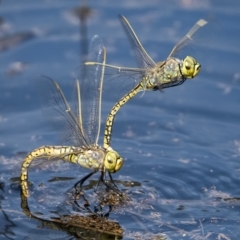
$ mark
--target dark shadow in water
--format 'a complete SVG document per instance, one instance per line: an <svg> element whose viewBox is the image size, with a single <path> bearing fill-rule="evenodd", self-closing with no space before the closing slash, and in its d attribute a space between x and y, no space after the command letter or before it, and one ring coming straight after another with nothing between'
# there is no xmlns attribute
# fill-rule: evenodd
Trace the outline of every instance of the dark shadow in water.
<svg viewBox="0 0 240 240"><path fill-rule="evenodd" d="M5 239L15 239L15 235L13 231L11 231L11 228L15 227L16 225L12 222L8 216L2 208L1 206L1 202L4 198L3 194L4 190L4 183L2 182L0 182L0 237L1 235L5 237ZM12 238L8 235L10 235L14 238Z"/></svg>
<svg viewBox="0 0 240 240"><path fill-rule="evenodd" d="M28 239L38 238L38 234L46 239L89 239L89 237L97 239L120 239L124 238L137 239L166 239L185 236L186 239L193 239L197 240L208 239L233 239L229 236L237 236L238 233L234 230L237 226L235 219L239 205L239 197L235 196L219 191L214 187L205 190L200 199L175 199L163 198L155 188L150 186L145 182L138 182L118 180L115 182L127 198L123 198L112 191L107 189L105 185L101 184L95 193L94 188L98 181L94 180L87 181L82 187L82 191L76 193L73 182L70 188L63 190L60 183L65 180L68 181L73 178L53 177L50 181L49 191L48 189L34 187L32 196L36 205L32 205L33 213L29 208L27 199L22 197L22 208L24 213L30 218L40 221L43 229L35 229L35 224L33 219L29 221L34 224L34 229L30 229ZM218 216L220 211L224 213L227 208L231 209L234 216L223 218ZM19 191L19 178L12 178L13 184L12 189ZM188 213L190 209L195 209L196 213L196 217L192 218ZM233 226L229 233L218 226ZM181 215L185 215L184 220L178 218ZM163 215L170 215L169 219ZM115 218L118 222L111 220ZM43 209L44 213L38 209Z"/></svg>
<svg viewBox="0 0 240 240"><path fill-rule="evenodd" d="M39 234L50 239L54 239L56 238L52 238L52 233L58 237L56 239L59 239L60 232L55 231L57 230L63 232L61 238L67 238L67 236L73 236L77 238L86 239L122 239L123 234L123 230L119 224L114 221L108 220L112 208L109 204L108 212L104 213L100 203L98 207L94 206L95 211L91 211L89 203L85 196L81 195L82 200L84 204L82 204L71 196L68 200L67 204L73 206L71 207L80 214L59 214L67 210L63 209L57 209L60 211L52 212L60 216L48 219L43 219L47 217L45 216L40 217L31 212L29 207L27 198L21 193L21 207L25 215L26 215L30 218L34 218L41 222L43 230L35 229L29 230L29 235L26 239L32 239ZM56 232L54 234L52 230ZM86 212L87 214L83 213Z"/></svg>
<svg viewBox="0 0 240 240"><path fill-rule="evenodd" d="M88 53L88 33L87 24L87 20L90 16L92 14L92 10L87 5L87 1L80 1L82 2L82 6L74 8L71 12L75 16L80 20L80 29L79 27L81 39L80 44L80 50L81 48L80 56L82 57L82 61L85 61Z"/></svg>
<svg viewBox="0 0 240 240"><path fill-rule="evenodd" d="M87 61L88 49L88 32L87 21L90 16L91 16L92 12L91 8L87 6L87 1L81 1L82 3L83 4L79 7L74 8L71 12L75 16L79 19L80 23L79 31L80 35L80 63L86 62ZM81 76L79 77L81 78L85 78L86 73L87 72L83 71Z"/></svg>

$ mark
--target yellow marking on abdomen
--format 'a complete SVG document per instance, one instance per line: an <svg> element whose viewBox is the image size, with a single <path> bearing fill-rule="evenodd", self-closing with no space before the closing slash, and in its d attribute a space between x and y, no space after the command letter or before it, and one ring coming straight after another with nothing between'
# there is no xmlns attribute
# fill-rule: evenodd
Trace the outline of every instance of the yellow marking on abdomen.
<svg viewBox="0 0 240 240"><path fill-rule="evenodd" d="M29 153L22 163L20 180L22 189L22 191L25 197L29 197L28 182L27 184L28 176L28 169L30 166L33 160L37 158L45 158L50 160L54 158L60 158L67 161L74 163L76 163L76 156L77 155L72 152L76 149L73 147L67 147L61 146L57 147L53 146L43 146L41 147L36 149Z"/></svg>
<svg viewBox="0 0 240 240"><path fill-rule="evenodd" d="M110 148L111 140L111 136L114 119L116 114L121 107L136 95L139 91L143 90L143 88L141 84L138 84L137 86L124 96L114 105L109 114L107 118L106 123L104 134L104 147L106 150L109 146Z"/></svg>

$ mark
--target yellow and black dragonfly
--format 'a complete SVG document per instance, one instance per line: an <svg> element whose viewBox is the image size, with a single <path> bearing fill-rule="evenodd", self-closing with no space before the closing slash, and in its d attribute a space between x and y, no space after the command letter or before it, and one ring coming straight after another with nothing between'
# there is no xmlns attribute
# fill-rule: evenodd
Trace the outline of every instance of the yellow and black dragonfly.
<svg viewBox="0 0 240 240"><path fill-rule="evenodd" d="M45 76L40 76L37 82L40 93L40 98L42 102L43 112L49 122L51 122L55 129L61 133L63 138L70 145L64 146L42 146L32 151L27 155L22 164L20 180L23 194L25 197L29 196L28 177L28 170L30 166L35 159L42 159L53 160L60 159L72 163L81 165L81 166L93 170L89 174L81 179L78 183L81 187L85 180L100 170L101 174L98 184L102 181L105 185L116 192L120 193L117 187L114 183L111 174L119 171L123 164L123 158L115 151L110 146L106 149L98 145L98 140L100 131L102 96L102 90L104 75L104 68L100 68L96 65L93 79L85 78L80 80L80 85L78 79L76 82L77 102L75 111L72 110L57 82ZM97 36L92 39L91 45L95 48L95 55L94 59L104 65L106 61L106 51L100 39ZM106 173L108 172L112 185L106 179Z"/></svg>
<svg viewBox="0 0 240 240"><path fill-rule="evenodd" d="M208 22L203 19L198 20L185 36L177 43L170 53L166 60L157 63L156 64L143 47L136 34L128 21L125 17L120 15L120 21L129 39L131 44L140 67L141 68L136 68L120 67L102 63L89 61L84 63L84 67L87 67L88 74L91 75L95 70L96 66L104 68L105 80L106 82L110 79L115 81L124 81L128 84L133 83L132 89L115 104L108 115L104 136L104 148L110 147L111 143L111 136L114 118L119 109L132 98L141 91L162 89L179 85L189 79L196 77L199 72L201 67L200 63L191 56L185 56L182 60L176 57L177 53L181 52L193 42L195 33L201 28L205 26Z"/></svg>

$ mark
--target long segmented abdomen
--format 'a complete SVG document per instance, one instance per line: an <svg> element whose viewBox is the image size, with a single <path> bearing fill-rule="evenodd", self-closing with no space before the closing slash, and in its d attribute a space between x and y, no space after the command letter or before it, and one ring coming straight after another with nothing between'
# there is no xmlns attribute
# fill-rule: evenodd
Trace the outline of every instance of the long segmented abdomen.
<svg viewBox="0 0 240 240"><path fill-rule="evenodd" d="M29 153L22 163L20 180L23 193L26 198L29 194L27 181L28 179L28 169L30 166L33 160L37 158L45 158L50 160L56 158L57 158L77 164L79 164L79 159L83 154L84 156L84 150L80 148L69 147L59 146L43 146L41 147L36 149Z"/></svg>
<svg viewBox="0 0 240 240"><path fill-rule="evenodd" d="M131 99L139 92L143 90L145 88L140 84L137 85L137 86L124 96L114 105L109 114L106 121L106 125L104 135L104 148L107 149L111 144L111 136L113 124L115 116L119 109Z"/></svg>

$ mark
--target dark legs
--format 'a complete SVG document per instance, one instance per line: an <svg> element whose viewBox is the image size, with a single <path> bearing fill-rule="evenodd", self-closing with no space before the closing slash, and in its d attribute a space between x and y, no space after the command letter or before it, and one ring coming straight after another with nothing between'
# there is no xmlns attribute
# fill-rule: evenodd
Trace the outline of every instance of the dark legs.
<svg viewBox="0 0 240 240"><path fill-rule="evenodd" d="M101 174L98 184L101 180L107 188L113 191L119 195L122 196L122 194L120 190L118 188L114 182L112 177L110 173L108 172L110 180L110 185L107 179L106 181L106 179L105 172L101 172Z"/></svg>
<svg viewBox="0 0 240 240"><path fill-rule="evenodd" d="M108 172L110 180L114 187L119 191L120 191L114 181L110 172Z"/></svg>
<svg viewBox="0 0 240 240"><path fill-rule="evenodd" d="M110 184L108 180L106 180L106 172L102 171L101 170L101 174L97 184L95 188L95 192L97 192L97 189L100 184L100 182L103 182L105 186L116 193L121 196L122 194L120 190L118 188L114 182L113 177L112 179L111 173L108 172L110 180ZM84 182L94 174L98 171L96 170L94 170L94 171L90 173L81 179L81 180L74 184L74 187L76 190L78 194L79 192L77 189L77 185L81 186L80 187L80 192L81 190L82 186Z"/></svg>
<svg viewBox="0 0 240 240"><path fill-rule="evenodd" d="M77 186L79 184L80 185L80 189L81 189L84 182L94 174L98 171L96 170L94 170L94 171L90 173L84 177L76 183L74 185L75 190Z"/></svg>

